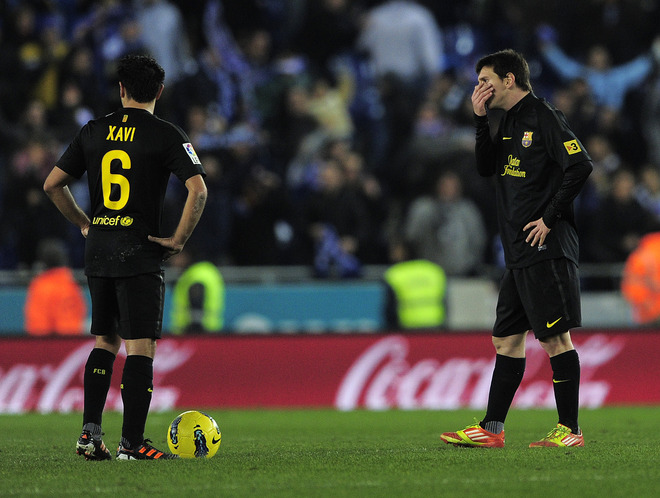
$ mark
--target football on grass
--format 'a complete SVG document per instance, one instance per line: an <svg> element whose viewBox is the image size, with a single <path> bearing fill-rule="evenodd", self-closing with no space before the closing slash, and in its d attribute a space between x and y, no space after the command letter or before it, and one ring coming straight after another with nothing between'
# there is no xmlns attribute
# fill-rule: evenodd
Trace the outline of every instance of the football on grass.
<svg viewBox="0 0 660 498"><path fill-rule="evenodd" d="M210 416L202 412L193 410L184 412L177 416L171 423L168 429L167 436L168 445L172 453L178 455L182 458L211 458L216 454L221 442L221 433L215 420Z"/></svg>

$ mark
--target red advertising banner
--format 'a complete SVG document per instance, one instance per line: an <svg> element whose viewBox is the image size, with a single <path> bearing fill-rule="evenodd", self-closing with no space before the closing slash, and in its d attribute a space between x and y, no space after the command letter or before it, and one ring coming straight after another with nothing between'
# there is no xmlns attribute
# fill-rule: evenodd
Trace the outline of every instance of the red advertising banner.
<svg viewBox="0 0 660 498"><path fill-rule="evenodd" d="M494 359L490 336L483 333L452 334L212 336L169 337L159 341L154 370L154 393L151 407L153 411L182 408L334 407L338 409L424 409L485 408ZM2 338L0 342L0 413L43 412L82 411L84 365L93 343L93 339L51 338ZM612 404L660 404L660 363L657 359L660 348L660 333L629 331L599 333L576 331L573 338L580 355L582 373L581 406L596 407ZM549 360L537 342L531 338L528 342L526 373L513 404L519 407L555 407ZM122 410L119 383L125 355L122 348L114 368L114 377L107 403L109 409Z"/></svg>

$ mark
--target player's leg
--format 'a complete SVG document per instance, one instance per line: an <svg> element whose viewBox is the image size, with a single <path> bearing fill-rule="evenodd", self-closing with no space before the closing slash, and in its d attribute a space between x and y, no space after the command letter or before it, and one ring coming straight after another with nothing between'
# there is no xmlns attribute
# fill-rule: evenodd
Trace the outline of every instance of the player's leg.
<svg viewBox="0 0 660 498"><path fill-rule="evenodd" d="M504 423L513 399L522 379L525 367L525 338L528 332L503 338L492 337L497 351L494 370L491 381L486 414L482 421L455 432L443 433L440 438L446 442L457 446L478 447L503 447L505 443Z"/></svg>
<svg viewBox="0 0 660 498"><path fill-rule="evenodd" d="M143 339L126 340L127 357L123 372L121 393L124 406L122 433L122 444L128 448L138 447L143 443L145 426L152 397L153 387L153 359L155 355L156 343L155 339Z"/></svg>
<svg viewBox="0 0 660 498"><path fill-rule="evenodd" d="M92 302L92 319L91 332L96 338L94 347L89 355L85 366L83 383L84 389L83 428L77 444L77 453L90 460L103 460L112 458L102 440L102 415L111 381L114 362L122 340L116 333L117 315L116 301L114 297L114 288L110 279L103 279L91 277L88 280Z"/></svg>
<svg viewBox="0 0 660 498"><path fill-rule="evenodd" d="M548 353L553 373L553 386L558 415L558 424L548 435L536 442L531 443L529 447L556 446L584 446L584 439L578 423L579 402L580 366L578 352L573 348L569 331L558 335L542 339L541 343L544 349Z"/></svg>
<svg viewBox="0 0 660 498"><path fill-rule="evenodd" d="M549 357L553 375L552 381L558 414L558 425L545 437L529 446L583 446L584 442L578 422L579 403L580 367L579 356L573 345L569 329L580 325L581 318L580 307L579 280L575 264L565 259L545 261L539 268L539 280L545 283L545 293L542 301L535 306L536 315L533 320L535 334L541 345Z"/></svg>
<svg viewBox="0 0 660 498"><path fill-rule="evenodd" d="M114 362L122 340L116 335L97 336L94 349L89 353L84 372L84 397L83 426L95 434L101 432L102 415L110 386Z"/></svg>
<svg viewBox="0 0 660 498"><path fill-rule="evenodd" d="M525 346L527 331L530 327L522 306L515 283L513 272L507 271L502 279L497 307L497 318L493 332L493 344L496 350L496 359L489 394L486 414L483 420L462 430L441 434L441 440L459 446L490 447L503 447L505 442L504 431L504 423L513 399L522 379L525 368Z"/></svg>
<svg viewBox="0 0 660 498"><path fill-rule="evenodd" d="M121 392L124 409L121 441L117 453L117 458L122 460L167 459L176 457L153 448L143 436L153 391L153 362L156 351L156 340L161 337L164 293L164 282L162 273L158 272L122 279L118 287L118 298L121 316L120 323L120 332L124 340L127 356L122 375Z"/></svg>
<svg viewBox="0 0 660 498"><path fill-rule="evenodd" d="M490 387L486 414L481 423L482 427L493 433L500 433L504 428L504 423L516 392L519 387L523 377L526 365L525 350L527 331L523 333L504 337L493 337L493 341L497 354Z"/></svg>

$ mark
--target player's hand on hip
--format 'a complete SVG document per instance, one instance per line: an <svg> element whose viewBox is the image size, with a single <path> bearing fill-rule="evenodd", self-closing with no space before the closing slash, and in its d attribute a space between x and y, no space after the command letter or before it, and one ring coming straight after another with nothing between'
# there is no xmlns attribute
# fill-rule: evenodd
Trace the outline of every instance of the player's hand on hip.
<svg viewBox="0 0 660 498"><path fill-rule="evenodd" d="M486 83L482 81L477 85L475 87L471 98L472 102L473 108L474 113L479 116L486 116L486 104L488 100L493 94L492 83Z"/></svg>
<svg viewBox="0 0 660 498"><path fill-rule="evenodd" d="M166 250L163 255L163 261L167 260L171 257L181 252L183 248L183 244L179 244L174 241L172 237L164 238L157 237L149 235L148 238L149 241L154 242L162 246Z"/></svg>
<svg viewBox="0 0 660 498"><path fill-rule="evenodd" d="M531 229L525 240L533 247L537 245L539 246L543 245L547 236L551 229L546 226L542 217L540 219L530 222L523 228L524 232Z"/></svg>

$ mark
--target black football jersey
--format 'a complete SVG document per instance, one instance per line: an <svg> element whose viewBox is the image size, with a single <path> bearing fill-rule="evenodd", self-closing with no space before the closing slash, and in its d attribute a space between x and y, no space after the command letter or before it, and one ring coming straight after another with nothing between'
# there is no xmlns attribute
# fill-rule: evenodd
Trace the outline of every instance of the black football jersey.
<svg viewBox="0 0 660 498"><path fill-rule="evenodd" d="M507 268L518 268L528 266L542 260L564 257L578 263L579 248L572 203L564 207L542 246L531 247L525 240L529 232L522 229L530 222L543 217L545 210L561 186L566 169L573 165L591 160L583 145L572 132L563 114L546 101L530 93L497 120L477 119L477 164L480 174L495 177L498 222Z"/></svg>
<svg viewBox="0 0 660 498"><path fill-rule="evenodd" d="M163 237L160 227L165 194L171 172L182 182L198 174L206 175L188 137L180 128L142 109L123 108L113 113L89 122L83 127L56 164L59 168L78 179L87 171L91 206L91 224L86 242L85 271L89 276L122 277L157 271L162 268L163 247L146 239L148 235Z"/></svg>

